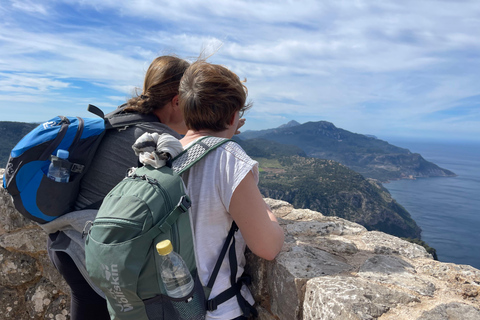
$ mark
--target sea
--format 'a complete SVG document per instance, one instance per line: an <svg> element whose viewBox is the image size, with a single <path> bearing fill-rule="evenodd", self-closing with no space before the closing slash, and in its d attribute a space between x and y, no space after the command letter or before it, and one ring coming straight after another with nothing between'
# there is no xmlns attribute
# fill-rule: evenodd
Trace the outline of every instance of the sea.
<svg viewBox="0 0 480 320"><path fill-rule="evenodd" d="M423 158L455 173L457 177L442 177L420 178L413 180L398 180L383 184L397 202L407 209L413 218L422 230L421 238L430 246L436 249L439 261L470 265L480 270L480 142L428 142L393 140L389 138L388 142L394 145L408 149L412 152L421 154Z"/></svg>

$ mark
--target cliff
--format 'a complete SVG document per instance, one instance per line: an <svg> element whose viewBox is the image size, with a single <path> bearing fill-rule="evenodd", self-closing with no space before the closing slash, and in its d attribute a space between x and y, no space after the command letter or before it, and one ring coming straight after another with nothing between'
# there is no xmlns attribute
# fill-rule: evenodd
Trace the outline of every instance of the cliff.
<svg viewBox="0 0 480 320"><path fill-rule="evenodd" d="M305 153L297 147L260 139L252 139L250 140L239 140L240 145L252 158L259 162L260 177L259 188L264 197L271 198L288 202L298 209L308 209L321 212L327 216L337 216L361 224L369 230L381 231L400 237L420 239L421 230L411 217L408 211L395 201L387 190L376 180L364 178L362 175L335 161L306 157Z"/></svg>
<svg viewBox="0 0 480 320"><path fill-rule="evenodd" d="M470 266L444 263L433 260L424 248L378 231L368 231L358 224L335 217L327 217L317 212L304 209L295 209L288 203L276 200L266 199L280 221L286 233L286 240L282 251L273 262L264 261L250 254L248 272L254 276L254 283L252 287L262 315L260 319L351 319L414 320L480 319L480 271Z"/></svg>
<svg viewBox="0 0 480 320"><path fill-rule="evenodd" d="M445 263L434 261L424 248L378 231L368 231L360 225L337 217L327 217L309 209L294 209L292 205L282 201L266 199L279 219L286 233L286 241L282 251L274 261L265 261L248 253L248 271L254 279L251 288L257 302L261 320L280 319L406 319L439 320L456 319L469 320L480 319L480 271L470 266ZM69 319L68 305L69 301L68 288L49 261L45 251L46 236L40 228L26 220L13 208L10 198L0 186L0 283L2 319L49 319L64 320Z"/></svg>

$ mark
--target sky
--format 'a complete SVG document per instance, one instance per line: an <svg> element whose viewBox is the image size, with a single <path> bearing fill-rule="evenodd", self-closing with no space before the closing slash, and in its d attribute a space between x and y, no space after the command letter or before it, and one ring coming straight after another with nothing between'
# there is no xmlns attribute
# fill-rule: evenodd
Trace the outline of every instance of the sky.
<svg viewBox="0 0 480 320"><path fill-rule="evenodd" d="M338 127L352 132L374 135L383 139L390 137L424 140L449 140L480 141L480 3L476 0L378 0L277 0L273 1L253 0L169 0L0 0L0 121L43 122L58 115L91 116L86 110L88 104L94 104L109 113L141 89L145 73L151 61L159 55L173 54L193 62L199 57L210 56L207 61L226 66L247 82L249 98L255 106L245 115L247 121L243 130L257 130L277 127L292 120L302 123L310 121L329 121Z"/></svg>

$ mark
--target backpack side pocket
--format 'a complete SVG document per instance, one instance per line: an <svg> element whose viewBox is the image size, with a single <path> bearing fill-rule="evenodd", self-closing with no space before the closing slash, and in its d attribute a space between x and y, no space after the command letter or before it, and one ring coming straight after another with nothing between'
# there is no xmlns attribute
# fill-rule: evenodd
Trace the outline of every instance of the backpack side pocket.
<svg viewBox="0 0 480 320"><path fill-rule="evenodd" d="M203 320L206 316L206 300L203 287L197 274L195 275L195 284L191 293L187 296L183 298L172 298L163 294L144 301L147 315L149 320L167 320L171 319L186 320Z"/></svg>
<svg viewBox="0 0 480 320"><path fill-rule="evenodd" d="M46 223L66 213L73 211L80 184L80 179L76 179L67 183L56 182L48 178L42 169L44 162L40 161L33 161L20 168L16 178L22 182L18 191L12 194L16 209L28 218L39 223Z"/></svg>
<svg viewBox="0 0 480 320"><path fill-rule="evenodd" d="M107 299L109 311L111 315L118 315L118 318L128 320L146 319L147 317L143 301L137 294L137 286L140 272L149 260L153 263L153 259L148 259L152 254L152 238L146 235L142 235L130 240L118 243L110 244L106 244L95 240L90 234L86 240L86 262L90 277L95 284L104 291Z"/></svg>
<svg viewBox="0 0 480 320"><path fill-rule="evenodd" d="M50 221L66 213L73 211L75 202L79 191L81 179L71 179L73 180L66 183L61 182L57 182L49 178L44 174L40 183L41 184L37 187L36 200L36 204L39 210L49 216L50 216Z"/></svg>

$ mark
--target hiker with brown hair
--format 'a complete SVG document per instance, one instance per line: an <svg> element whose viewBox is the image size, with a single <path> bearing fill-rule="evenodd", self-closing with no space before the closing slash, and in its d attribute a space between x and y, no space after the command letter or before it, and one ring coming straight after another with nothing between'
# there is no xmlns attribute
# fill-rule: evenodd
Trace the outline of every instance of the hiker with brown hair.
<svg viewBox="0 0 480 320"><path fill-rule="evenodd" d="M234 234L235 239L236 265L231 266L232 260L226 259L222 264L209 298L212 299L242 279L245 262L244 252L247 245L255 255L271 261L281 250L284 239L283 230L278 223L276 218L264 201L257 185L259 177L258 163L250 158L236 142L228 141L207 155L182 176L192 202L191 213L193 222L198 272L203 285L208 283L224 241L234 221L240 230ZM211 64L204 61L199 61L192 64L186 71L181 81L179 91L179 105L183 112L186 125L188 130L184 138L180 140L185 149L203 137L208 136L230 139L235 133L240 119L245 111L250 108L251 104L246 103L247 91L238 76L223 66ZM243 285L240 293L223 303L219 303L217 310L208 310L207 319L246 319L253 310L250 306L255 302L247 287Z"/></svg>
<svg viewBox="0 0 480 320"><path fill-rule="evenodd" d="M72 320L83 320L110 319L103 293L89 281L85 267L84 239L82 233L86 222L94 220L97 210L106 194L120 181L124 178L127 168L138 166L138 158L132 149L134 142L145 132L167 133L178 139L187 131L178 102L178 87L183 74L190 64L185 60L172 56L159 56L152 62L146 73L142 92L114 111L111 116L120 117L134 113L141 115L142 119L141 123L116 130L109 130L103 139L96 153L90 168L82 180L78 197L75 206L76 211L64 215L41 226L49 233L48 252L53 263L65 279L71 289L71 305L70 312ZM81 210L87 208L94 210Z"/></svg>

